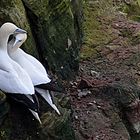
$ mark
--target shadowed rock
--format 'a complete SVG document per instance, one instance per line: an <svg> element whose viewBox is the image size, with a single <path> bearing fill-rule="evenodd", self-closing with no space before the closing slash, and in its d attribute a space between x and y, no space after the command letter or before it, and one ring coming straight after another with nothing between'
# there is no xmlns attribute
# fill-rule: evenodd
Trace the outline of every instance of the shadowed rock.
<svg viewBox="0 0 140 140"><path fill-rule="evenodd" d="M27 14L31 23L32 30L37 44L37 48L42 62L47 59L50 67L53 72L57 74L62 78L65 79L72 78L74 71L78 70L78 60L79 42L77 39L78 38L75 29L76 25L75 24L73 12L72 10L70 1L66 0L56 0L58 1L44 0L40 1L34 0L36 1L30 0L23 0L24 3L27 11Z"/></svg>
<svg viewBox="0 0 140 140"><path fill-rule="evenodd" d="M4 93L0 91L0 125L1 125L5 117L9 110L9 106L6 101L6 95Z"/></svg>
<svg viewBox="0 0 140 140"><path fill-rule="evenodd" d="M41 136L42 140L46 138L47 136L48 140L56 139L54 140L73 140L75 139L74 134L74 132L71 125L70 117L70 113L71 111L67 109L63 108L61 108L59 107L61 114L60 116L56 115L55 113L47 112L43 114L41 118L42 122L41 132L42 134Z"/></svg>

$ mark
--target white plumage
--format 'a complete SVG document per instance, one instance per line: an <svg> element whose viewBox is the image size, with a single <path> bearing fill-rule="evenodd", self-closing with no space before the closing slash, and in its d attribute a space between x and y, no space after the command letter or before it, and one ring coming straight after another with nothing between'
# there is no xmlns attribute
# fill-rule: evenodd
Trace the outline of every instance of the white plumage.
<svg viewBox="0 0 140 140"><path fill-rule="evenodd" d="M8 39L11 34L19 34L19 33L23 34L27 32L23 30L18 28L18 27L11 23L6 23L2 25L0 29L0 89L4 91L4 92L11 93L21 94L28 95L25 97L33 99L31 95L35 94L34 89L34 87L30 78L27 72L17 63L10 58L7 52L7 45ZM38 112L36 112L32 110L32 112L34 112L36 113L35 117L38 118L39 122L41 122L37 113ZM32 105L34 105L34 101L30 101L32 102Z"/></svg>
<svg viewBox="0 0 140 140"><path fill-rule="evenodd" d="M18 29L19 28L14 25L9 23L5 23L0 29L0 89L6 92L11 93L29 94L31 95L34 94L34 88L31 80L29 76L25 70L18 64L10 58L7 52L7 45L8 39L11 33L12 35L16 29ZM10 24L10 28L9 26Z"/></svg>
<svg viewBox="0 0 140 140"><path fill-rule="evenodd" d="M34 86L42 84L46 84L50 82L52 80L50 80L46 71L42 64L35 58L32 56L26 53L21 49L19 48L25 40L26 40L27 36L26 34L19 34L15 36L15 41L14 39L9 42L8 45L8 52L9 56L23 68L29 75L32 80ZM54 110L56 110L57 113L60 114L59 110L57 108L53 102L52 101L49 91L41 89L35 87L36 91L45 99Z"/></svg>

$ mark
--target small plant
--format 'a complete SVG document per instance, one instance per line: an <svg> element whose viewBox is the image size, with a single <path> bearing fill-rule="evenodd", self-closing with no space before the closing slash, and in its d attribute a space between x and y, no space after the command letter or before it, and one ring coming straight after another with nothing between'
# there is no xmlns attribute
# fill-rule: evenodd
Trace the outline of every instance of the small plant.
<svg viewBox="0 0 140 140"><path fill-rule="evenodd" d="M5 135L5 131L0 131L0 137L4 137Z"/></svg>

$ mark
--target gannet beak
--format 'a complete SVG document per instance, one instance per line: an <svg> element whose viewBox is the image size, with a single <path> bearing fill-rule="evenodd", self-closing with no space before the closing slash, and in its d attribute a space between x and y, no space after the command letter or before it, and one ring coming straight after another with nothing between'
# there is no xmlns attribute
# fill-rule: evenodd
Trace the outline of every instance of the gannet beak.
<svg viewBox="0 0 140 140"><path fill-rule="evenodd" d="M17 39L15 39L15 41L12 47L13 47L19 42L21 41Z"/></svg>
<svg viewBox="0 0 140 140"><path fill-rule="evenodd" d="M19 28L15 30L14 33L15 34L17 34L22 33L20 34L28 33L24 30Z"/></svg>

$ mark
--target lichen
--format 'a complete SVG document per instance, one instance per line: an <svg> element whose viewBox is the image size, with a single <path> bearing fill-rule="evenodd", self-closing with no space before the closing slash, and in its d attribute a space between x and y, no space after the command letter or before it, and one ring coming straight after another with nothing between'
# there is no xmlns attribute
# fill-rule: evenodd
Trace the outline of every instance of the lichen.
<svg viewBox="0 0 140 140"><path fill-rule="evenodd" d="M130 1L129 4L123 3L123 5L121 9L121 11L125 13L129 20L130 19L136 21L140 21L140 14L139 7L140 9L139 0L132 0L134 1Z"/></svg>

